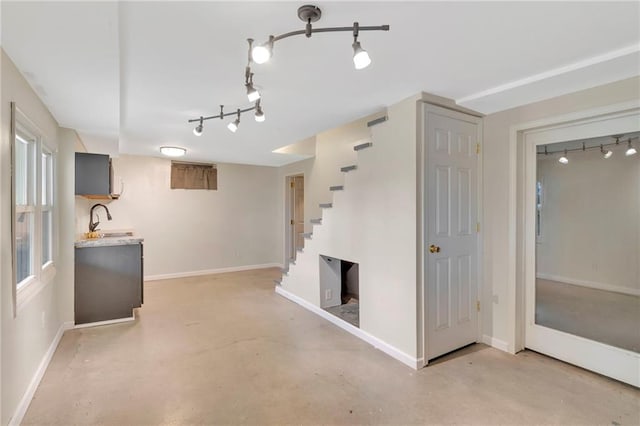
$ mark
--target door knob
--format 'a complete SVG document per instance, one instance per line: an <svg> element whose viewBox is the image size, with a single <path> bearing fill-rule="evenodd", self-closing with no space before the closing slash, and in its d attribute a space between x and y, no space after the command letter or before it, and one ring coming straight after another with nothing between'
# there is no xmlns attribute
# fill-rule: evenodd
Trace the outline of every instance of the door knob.
<svg viewBox="0 0 640 426"><path fill-rule="evenodd" d="M433 253L439 253L440 251L440 247L433 244L431 244L429 248L430 252Z"/></svg>

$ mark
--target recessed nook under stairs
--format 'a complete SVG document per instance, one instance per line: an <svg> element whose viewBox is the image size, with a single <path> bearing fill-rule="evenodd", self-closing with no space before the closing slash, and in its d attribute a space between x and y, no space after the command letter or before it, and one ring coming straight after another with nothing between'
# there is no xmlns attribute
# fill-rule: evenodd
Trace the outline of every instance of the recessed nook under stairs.
<svg viewBox="0 0 640 426"><path fill-rule="evenodd" d="M349 323L356 327L359 327L359 267L358 263L323 255L319 255L319 261L320 293L321 306L324 310Z"/></svg>

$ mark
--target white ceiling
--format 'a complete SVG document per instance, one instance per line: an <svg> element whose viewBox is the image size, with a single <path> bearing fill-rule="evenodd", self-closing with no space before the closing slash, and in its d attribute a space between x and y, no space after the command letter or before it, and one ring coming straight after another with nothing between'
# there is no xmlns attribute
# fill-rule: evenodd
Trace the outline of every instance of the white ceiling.
<svg viewBox="0 0 640 426"><path fill-rule="evenodd" d="M422 91L454 99L466 107L489 113L640 74L640 2L510 2L316 2L324 14L314 27L349 26L356 20L362 25L391 25L390 32L361 32L360 40L373 59L372 66L358 72L352 68L351 33L316 34L310 39L300 36L278 41L271 62L254 66L256 84L261 88L267 121L258 124L246 113L235 135L225 128L229 119L205 122L205 134L196 138L187 119L219 113L219 104L226 104L226 111L249 105L243 88L248 36L262 42L269 36L304 28L295 11L303 2L2 2L2 45L62 126L77 129L89 147L105 150L111 140L115 152L157 156L161 145L179 145L188 149L187 159L269 165L282 165L301 158L271 151L379 110L402 99Z"/></svg>

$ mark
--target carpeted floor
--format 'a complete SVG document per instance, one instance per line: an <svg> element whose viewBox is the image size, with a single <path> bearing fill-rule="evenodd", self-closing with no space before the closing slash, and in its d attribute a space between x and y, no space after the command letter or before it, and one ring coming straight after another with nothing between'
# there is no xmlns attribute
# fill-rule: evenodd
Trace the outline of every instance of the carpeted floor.
<svg viewBox="0 0 640 426"><path fill-rule="evenodd" d="M537 279L536 284L536 323L551 328L635 352L640 352L640 297L579 286L549 280Z"/></svg>

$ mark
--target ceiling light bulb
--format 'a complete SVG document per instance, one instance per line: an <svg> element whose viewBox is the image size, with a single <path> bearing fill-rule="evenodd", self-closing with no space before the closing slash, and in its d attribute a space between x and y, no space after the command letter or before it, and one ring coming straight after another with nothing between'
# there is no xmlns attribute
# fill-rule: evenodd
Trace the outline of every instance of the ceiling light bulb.
<svg viewBox="0 0 640 426"><path fill-rule="evenodd" d="M258 90L256 90L252 84L248 84L246 85L247 89L247 95L249 102L254 102L260 98L260 94Z"/></svg>
<svg viewBox="0 0 640 426"><path fill-rule="evenodd" d="M203 126L204 125L200 124L198 126L194 128L193 133L197 136L198 136L202 135L203 131Z"/></svg>
<svg viewBox="0 0 640 426"><path fill-rule="evenodd" d="M239 120L237 119L234 121L229 123L228 126L227 126L230 131L235 133L237 131L239 123Z"/></svg>
<svg viewBox="0 0 640 426"><path fill-rule="evenodd" d="M164 155L172 157L177 157L184 156L186 153L186 148L168 146L164 146L160 148L160 152Z"/></svg>
<svg viewBox="0 0 640 426"><path fill-rule="evenodd" d="M265 117L264 113L261 108L257 108L255 114L255 121L258 122L263 122L265 121Z"/></svg>
<svg viewBox="0 0 640 426"><path fill-rule="evenodd" d="M262 64L266 62L270 59L271 55L271 49L264 45L258 45L253 48L251 55L254 62L258 64Z"/></svg>
<svg viewBox="0 0 640 426"><path fill-rule="evenodd" d="M371 60L366 50L361 47L360 42L357 41L353 43L354 54L353 61L356 69L358 70L363 69L370 65Z"/></svg>
<svg viewBox="0 0 640 426"><path fill-rule="evenodd" d="M604 159L606 159L610 158L613 154L614 153L610 150L609 149L605 151L602 145L601 146L601 152L603 156Z"/></svg>
<svg viewBox="0 0 640 426"><path fill-rule="evenodd" d="M561 156L558 161L562 164L568 164L569 161L567 157L567 152L565 149L564 155Z"/></svg>
<svg viewBox="0 0 640 426"><path fill-rule="evenodd" d="M635 148L631 145L631 141L629 139L628 144L628 148L625 153L625 156L631 156L636 154L637 152L636 148Z"/></svg>

